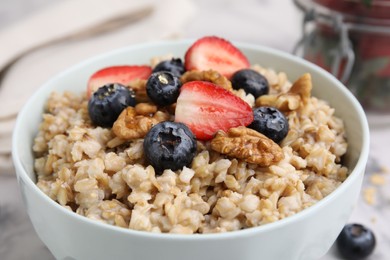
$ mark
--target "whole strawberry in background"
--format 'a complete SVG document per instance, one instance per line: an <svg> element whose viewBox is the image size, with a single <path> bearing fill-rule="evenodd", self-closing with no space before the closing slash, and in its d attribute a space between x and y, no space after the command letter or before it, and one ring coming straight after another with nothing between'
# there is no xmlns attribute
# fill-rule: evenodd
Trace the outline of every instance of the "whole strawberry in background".
<svg viewBox="0 0 390 260"><path fill-rule="evenodd" d="M390 1L386 0L358 0L354 1L320 0L314 0L315 6L325 8L331 12L335 12L341 15L344 25L349 24L348 35L355 58L352 71L347 81L343 82L353 93L358 99L365 109L370 112L385 113L390 112L390 26L387 22L390 17ZM308 35L304 45L304 57L308 60L322 67L330 72L335 60L335 56L340 55L341 41L340 34L337 28L325 23L316 20L314 29ZM339 79L344 71L346 60L342 59L336 75Z"/></svg>
<svg viewBox="0 0 390 260"><path fill-rule="evenodd" d="M374 33L360 33L356 42L355 49L356 58L354 67L350 78L347 84L362 104L366 109L373 112L386 113L390 111L390 35L385 35Z"/></svg>
<svg viewBox="0 0 390 260"><path fill-rule="evenodd" d="M365 17L381 19L386 19L390 18L390 14L389 9L390 8L388 0L357 0L353 1L349 0L314 0L315 3L328 7L333 10L346 14L352 15L358 17Z"/></svg>
<svg viewBox="0 0 390 260"><path fill-rule="evenodd" d="M382 60L380 65L379 63L376 70L372 72L379 77L390 77L390 64L389 60L390 54L390 34L386 35L375 33L367 33L365 34L361 34L358 43L356 52L357 57L361 59L360 62L365 62L374 60L378 60L378 62Z"/></svg>

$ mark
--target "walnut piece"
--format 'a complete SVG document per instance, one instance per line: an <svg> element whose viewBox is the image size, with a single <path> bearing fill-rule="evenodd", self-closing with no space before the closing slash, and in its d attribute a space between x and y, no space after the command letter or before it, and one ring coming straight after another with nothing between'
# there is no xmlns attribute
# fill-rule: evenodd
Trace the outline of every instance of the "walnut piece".
<svg viewBox="0 0 390 260"><path fill-rule="evenodd" d="M257 98L255 103L257 107L262 106L271 106L275 107L281 111L292 111L296 110L303 104L307 103L311 96L312 84L311 75L307 73L302 75L298 80L294 82L290 89L286 93L275 94L263 95Z"/></svg>
<svg viewBox="0 0 390 260"><path fill-rule="evenodd" d="M139 103L146 102L150 102L150 100L146 92L146 84L147 80L136 79L129 83L129 87L134 90L135 94L136 102Z"/></svg>
<svg viewBox="0 0 390 260"><path fill-rule="evenodd" d="M153 107L149 104L145 104L141 105L142 104L138 104L136 108L130 106L123 110L116 121L114 123L112 130L116 136L122 139L130 139L143 138L152 127L154 125L160 122L168 120L170 115L161 111L157 111L154 113L150 113L144 114L148 111L152 111ZM142 112L141 114L138 114L137 111Z"/></svg>
<svg viewBox="0 0 390 260"><path fill-rule="evenodd" d="M263 95L257 98L255 103L257 107L262 106L269 106L276 107L278 110L283 111L293 111L299 108L301 101L301 100L300 96L296 94L283 93L278 95L273 94L269 95Z"/></svg>
<svg viewBox="0 0 390 260"><path fill-rule="evenodd" d="M312 86L312 82L311 75L308 73L304 73L299 79L294 82L289 91L289 93L293 94L297 94L302 98L303 102L307 102L311 95Z"/></svg>
<svg viewBox="0 0 390 260"><path fill-rule="evenodd" d="M150 115L156 113L158 109L156 105L149 103L139 103L133 108L135 108L135 112L139 115L143 115L145 116Z"/></svg>
<svg viewBox="0 0 390 260"><path fill-rule="evenodd" d="M227 133L221 131L217 132L216 136L211 140L211 148L219 153L245 160L246 162L258 164L263 167L269 166L278 162L284 158L284 155L280 146L264 135L254 130L242 126L229 129Z"/></svg>
<svg viewBox="0 0 390 260"><path fill-rule="evenodd" d="M213 70L202 71L198 71L192 70L194 71L188 71L182 75L180 79L183 84L187 82L194 81L207 81L213 83L226 89L230 91L233 89L230 81L225 77L218 72Z"/></svg>

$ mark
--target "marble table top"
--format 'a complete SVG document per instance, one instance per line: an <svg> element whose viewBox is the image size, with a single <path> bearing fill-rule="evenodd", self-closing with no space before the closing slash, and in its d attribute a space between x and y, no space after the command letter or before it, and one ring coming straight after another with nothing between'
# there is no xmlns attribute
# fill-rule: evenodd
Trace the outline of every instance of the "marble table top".
<svg viewBox="0 0 390 260"><path fill-rule="evenodd" d="M194 38L204 35L215 34L239 41L255 43L271 46L286 51L291 51L293 46L300 36L300 13L290 1L252 0L246 0L244 5L238 3L243 1L222 0L212 1L200 0L195 2L198 8L196 16L182 36ZM388 155L390 144L390 125L379 128L371 127L371 136L370 157L361 194L349 222L362 223L373 230L377 239L377 247L369 259L378 260L390 259L390 161ZM15 175L0 175L0 259L7 260L37 259L44 260L55 259L37 236L30 222L22 203ZM1 0L0 5L0 30L24 15L37 10L53 2L48 0ZM282 13L284 18L273 24L267 24L268 20L260 15L261 8L272 13ZM338 255L335 248L331 249L321 260L330 260L341 259ZM218 23L212 22L217 19Z"/></svg>

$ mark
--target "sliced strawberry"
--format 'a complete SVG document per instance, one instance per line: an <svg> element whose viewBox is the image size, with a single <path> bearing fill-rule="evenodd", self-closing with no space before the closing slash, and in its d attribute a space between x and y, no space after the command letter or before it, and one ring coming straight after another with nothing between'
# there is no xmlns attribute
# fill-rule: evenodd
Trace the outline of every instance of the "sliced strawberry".
<svg viewBox="0 0 390 260"><path fill-rule="evenodd" d="M188 50L185 55L185 67L187 71L194 70L207 70L212 69L217 71L228 78L235 72L241 69L247 68L251 65L248 60L241 51L234 46L228 41L224 39L213 36L209 36L198 39Z"/></svg>
<svg viewBox="0 0 390 260"><path fill-rule="evenodd" d="M88 82L87 90L87 94L88 98L99 88L106 84L111 83L119 83L124 85L128 85L132 81L138 79L147 79L150 75L152 70L150 66L142 65L143 66L133 65L131 66L125 65L121 66L117 66L107 67L100 70L94 73L90 78Z"/></svg>
<svg viewBox="0 0 390 260"><path fill-rule="evenodd" d="M233 127L249 125L253 120L253 113L251 107L244 101L229 91L212 83L203 81L194 81L183 84L177 101L175 113L175 121L183 123L187 125L199 140L206 140L211 139L218 130L226 131Z"/></svg>

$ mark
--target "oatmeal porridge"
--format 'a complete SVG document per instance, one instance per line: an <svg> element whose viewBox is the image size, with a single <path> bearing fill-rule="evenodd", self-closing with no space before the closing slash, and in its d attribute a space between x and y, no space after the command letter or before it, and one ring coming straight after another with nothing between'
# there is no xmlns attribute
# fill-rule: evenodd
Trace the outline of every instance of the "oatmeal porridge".
<svg viewBox="0 0 390 260"><path fill-rule="evenodd" d="M244 55L230 43L218 37L204 37L195 42L185 54L184 61L176 57L152 58L150 65L118 66L104 68L92 75L84 93L54 92L48 98L40 127L34 141L35 167L38 187L53 200L71 211L91 219L120 227L152 232L175 233L212 233L238 230L266 224L291 216L314 204L332 192L347 178L348 170L342 163L342 157L348 151L343 122L334 115L334 109L326 102L311 95L312 83L310 74L304 74L294 82L290 82L286 74L266 67L267 64L250 65ZM210 58L211 53L220 57L218 61Z"/></svg>

